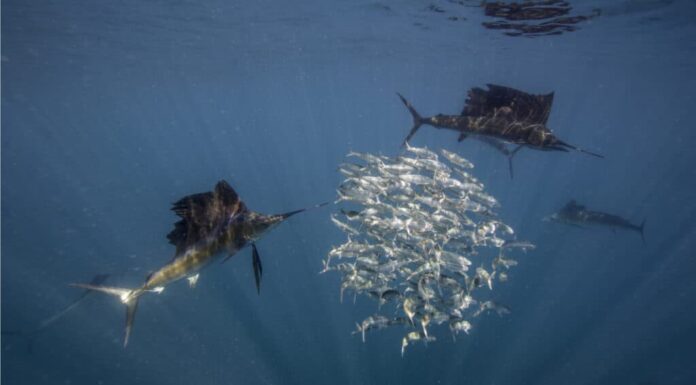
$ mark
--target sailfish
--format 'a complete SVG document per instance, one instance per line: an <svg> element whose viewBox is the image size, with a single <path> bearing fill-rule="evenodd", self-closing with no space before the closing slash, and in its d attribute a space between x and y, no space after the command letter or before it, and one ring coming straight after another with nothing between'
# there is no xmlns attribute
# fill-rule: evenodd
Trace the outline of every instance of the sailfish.
<svg viewBox="0 0 696 385"><path fill-rule="evenodd" d="M544 218L544 221L554 221L568 224L580 227L587 225L604 226L614 229L618 228L636 232L640 234L643 243L645 243L644 227L645 227L645 220L639 225L632 223L626 219L616 215L599 211L594 211L579 203L574 200L570 200L562 209L555 213Z"/></svg>
<svg viewBox="0 0 696 385"><path fill-rule="evenodd" d="M252 251L252 264L257 292L260 293L260 285L263 272L262 264L255 242L267 232L290 217L307 209L302 209L276 215L265 215L249 210L232 187L223 179L216 184L213 191L186 196L173 204L172 210L181 218L167 237L170 243L177 247L173 259L168 263L149 275L141 286L136 288L123 288L77 283L72 286L105 293L118 297L122 303L126 305L126 323L123 347L127 346L132 329L139 298L144 294L150 292L161 293L166 285L185 277L193 288L198 280L200 270L217 260L225 261L250 244ZM313 207L320 207L327 203L323 203Z"/></svg>
<svg viewBox="0 0 696 385"><path fill-rule="evenodd" d="M506 155L510 161L510 169L512 174L511 159L520 147L527 147L544 151L565 151L573 150L602 158L602 155L579 148L563 141L554 135L547 125L555 93L534 95L512 88L488 83L487 90L476 87L469 90L465 106L460 115L446 115L440 114L430 117L422 117L415 109L401 94L397 94L412 116L414 124L404 142L408 142L423 124L440 129L450 129L459 133L458 141L461 141L468 137L478 138L497 148ZM514 150L501 150L506 143L520 146Z"/></svg>

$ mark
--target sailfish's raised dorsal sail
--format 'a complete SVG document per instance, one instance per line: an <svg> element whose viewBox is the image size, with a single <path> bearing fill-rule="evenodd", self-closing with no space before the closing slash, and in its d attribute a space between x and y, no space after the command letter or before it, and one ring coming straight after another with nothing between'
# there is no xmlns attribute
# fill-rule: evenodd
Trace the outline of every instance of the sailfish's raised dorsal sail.
<svg viewBox="0 0 696 385"><path fill-rule="evenodd" d="M215 189L211 192L200 193L187 196L174 203L171 209L183 219L175 223L175 227L167 236L171 244L175 245L177 249L176 254L208 236L232 217L248 210L232 187L226 181L222 180L216 184Z"/></svg>
<svg viewBox="0 0 696 385"><path fill-rule="evenodd" d="M465 106L461 115L475 117L492 116L504 108L508 109L511 120L533 124L541 124L545 125L550 114L554 96L553 92L545 95L533 95L513 88L491 84L487 84L488 90L476 87L469 90Z"/></svg>

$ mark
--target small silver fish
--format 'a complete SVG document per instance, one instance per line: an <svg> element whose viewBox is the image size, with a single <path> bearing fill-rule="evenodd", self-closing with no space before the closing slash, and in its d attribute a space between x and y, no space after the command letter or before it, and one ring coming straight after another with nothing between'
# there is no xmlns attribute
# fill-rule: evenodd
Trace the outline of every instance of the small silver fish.
<svg viewBox="0 0 696 385"><path fill-rule="evenodd" d="M419 341L423 341L426 343L431 341L435 341L437 339L434 337L427 337L419 331L409 332L402 340L401 353L402 357L403 357L406 348L410 342Z"/></svg>
<svg viewBox="0 0 696 385"><path fill-rule="evenodd" d="M463 331L464 333L468 334L472 327L469 321L465 320L455 320L451 322L450 322L449 326L452 333L453 340L457 341L456 340L455 335L459 334L458 333Z"/></svg>
<svg viewBox="0 0 696 385"><path fill-rule="evenodd" d="M447 160L456 165L463 168L468 169L473 169L474 165L470 162L464 158L452 152L445 150L446 149L441 149L442 154Z"/></svg>
<svg viewBox="0 0 696 385"><path fill-rule="evenodd" d="M413 147L411 146L407 143L405 143L405 147L406 151L410 152L420 157L428 159L437 159L437 154L431 151L426 147L418 148L420 147Z"/></svg>

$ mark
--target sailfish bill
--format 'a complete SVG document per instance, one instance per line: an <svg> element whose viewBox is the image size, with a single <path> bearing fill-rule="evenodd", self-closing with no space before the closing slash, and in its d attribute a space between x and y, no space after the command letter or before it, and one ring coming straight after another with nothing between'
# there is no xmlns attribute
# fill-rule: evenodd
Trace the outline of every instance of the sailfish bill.
<svg viewBox="0 0 696 385"><path fill-rule="evenodd" d="M161 293L168 284L186 277L191 287L195 286L199 271L218 259L226 260L248 245L252 245L252 262L257 290L260 294L260 282L263 271L258 251L255 244L264 234L291 216L307 210L303 209L277 215L266 215L249 210L234 190L226 181L222 180L217 183L213 191L186 196L173 204L172 210L181 218L167 237L176 248L174 258L158 270L148 276L142 286L133 289L78 283L71 286L104 293L117 297L126 307L126 323L124 341L124 348L128 343L132 330L139 299L143 294L150 292ZM325 203L313 207L322 207Z"/></svg>
<svg viewBox="0 0 696 385"><path fill-rule="evenodd" d="M571 145L560 140L556 141L560 147L561 146L567 148L590 155L596 157L600 158L604 158L604 156L600 154L585 150L581 148Z"/></svg>
<svg viewBox="0 0 696 385"><path fill-rule="evenodd" d="M290 217L299 213L301 213L311 209L320 208L325 206L329 204L331 202L322 202L322 203L306 208L301 209L288 212L283 214L278 215L284 219L286 219Z"/></svg>

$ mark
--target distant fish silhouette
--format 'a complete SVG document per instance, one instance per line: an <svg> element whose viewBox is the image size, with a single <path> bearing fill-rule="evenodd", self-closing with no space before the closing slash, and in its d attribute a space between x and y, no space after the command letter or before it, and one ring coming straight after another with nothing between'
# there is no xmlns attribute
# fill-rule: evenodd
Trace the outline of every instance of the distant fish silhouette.
<svg viewBox="0 0 696 385"><path fill-rule="evenodd" d="M303 209L277 215L265 215L249 210L231 186L226 181L219 181L212 192L189 195L174 203L172 210L182 218L167 237L177 247L173 260L148 276L142 286L132 289L101 286L92 284L71 284L73 286L106 293L118 297L127 307L124 347L128 344L139 297L147 292L161 293L167 284L186 277L190 286L195 286L199 276L199 270L219 258L224 262L246 246L252 245L252 263L257 291L260 291L260 283L263 270L255 241L271 229L291 216L307 210ZM323 207L324 203L314 207Z"/></svg>
<svg viewBox="0 0 696 385"><path fill-rule="evenodd" d="M598 225L607 226L613 228L621 228L637 232L641 235L641 239L645 244L644 228L645 224L645 220L639 225L632 224L627 220L618 216L602 212L589 210L583 205L578 204L575 200L571 200L559 211L543 219L546 221L555 221L578 226L591 225Z"/></svg>

